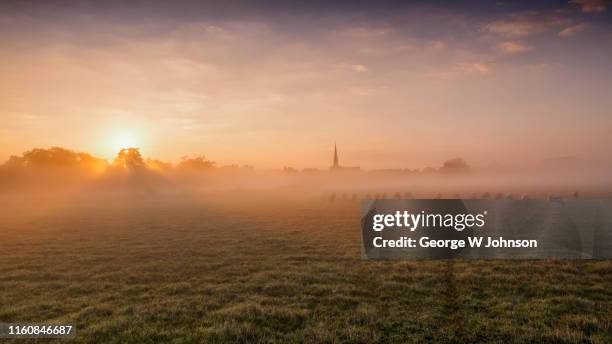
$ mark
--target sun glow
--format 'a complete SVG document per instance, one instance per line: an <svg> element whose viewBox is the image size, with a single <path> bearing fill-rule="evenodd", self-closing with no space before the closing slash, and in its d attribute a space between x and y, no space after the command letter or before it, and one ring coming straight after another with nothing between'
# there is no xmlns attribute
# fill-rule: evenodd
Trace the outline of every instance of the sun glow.
<svg viewBox="0 0 612 344"><path fill-rule="evenodd" d="M112 147L114 152L118 152L122 149L129 148L138 148L141 144L139 137L135 133L131 132L119 132L112 140Z"/></svg>

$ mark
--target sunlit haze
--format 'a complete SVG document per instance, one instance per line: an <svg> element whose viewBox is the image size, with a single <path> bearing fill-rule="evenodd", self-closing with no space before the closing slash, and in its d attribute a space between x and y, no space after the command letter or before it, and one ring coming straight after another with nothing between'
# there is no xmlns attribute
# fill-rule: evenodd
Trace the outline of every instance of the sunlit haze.
<svg viewBox="0 0 612 344"><path fill-rule="evenodd" d="M27 343L49 340L64 343L310 343L612 343L612 0L121 0L0 0L0 342Z"/></svg>
<svg viewBox="0 0 612 344"><path fill-rule="evenodd" d="M138 146L144 156L176 163L183 155L205 155L220 164L248 164L259 168L306 167L329 167L333 143L337 142L344 164L372 168L419 168L439 165L448 158L461 157L474 166L529 164L562 157L610 163L612 142L612 67L612 21L605 1L589 7L591 1L549 2L535 4L498 1L456 5L442 1L419 5L396 2L239 2L190 2L177 6L170 2L74 2L69 5L55 2L11 2L0 4L0 75L0 161L35 147L59 146L90 153L111 160L121 148Z"/></svg>

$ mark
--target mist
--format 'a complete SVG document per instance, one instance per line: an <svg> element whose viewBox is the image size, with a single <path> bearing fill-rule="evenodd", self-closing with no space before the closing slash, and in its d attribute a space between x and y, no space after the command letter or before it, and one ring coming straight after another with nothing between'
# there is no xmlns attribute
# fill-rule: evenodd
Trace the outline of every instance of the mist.
<svg viewBox="0 0 612 344"><path fill-rule="evenodd" d="M392 169L362 170L357 168L299 169L288 167L281 169L258 169L252 166L229 165L219 166L205 156L185 156L176 164L143 157L137 148L122 149L111 162L86 153L53 147L33 149L13 157L0 166L0 191L6 197L49 199L55 200L59 198L112 199L119 197L145 197L149 198L172 197L202 197L209 200L224 200L235 205L243 201L311 200L316 199L327 202L355 202L365 199L406 198L477 198L506 199L560 197L609 197L612 193L612 178L609 173L610 166L582 161L574 158L548 160L536 165L508 167L498 166L473 168L462 158L449 159L437 167L426 167L419 169Z"/></svg>

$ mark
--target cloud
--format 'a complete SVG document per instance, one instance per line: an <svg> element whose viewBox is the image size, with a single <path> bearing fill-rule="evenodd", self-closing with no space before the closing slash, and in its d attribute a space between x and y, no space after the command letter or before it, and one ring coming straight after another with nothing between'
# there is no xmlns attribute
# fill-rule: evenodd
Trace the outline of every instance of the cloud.
<svg viewBox="0 0 612 344"><path fill-rule="evenodd" d="M609 0L569 0L570 6L554 9L540 11L536 10L532 11L511 13L502 18L484 24L482 29L487 32L508 37L524 37L554 29L559 30L559 36L564 37L572 36L579 32L584 31L588 26L583 23L575 23L576 16L571 13L579 9L585 13L600 13L606 11ZM505 50L502 46L500 50ZM509 45L508 48L512 49Z"/></svg>
<svg viewBox="0 0 612 344"><path fill-rule="evenodd" d="M356 64L344 63L337 66L341 68L341 69L348 70L360 73L368 71L368 67L362 64Z"/></svg>
<svg viewBox="0 0 612 344"><path fill-rule="evenodd" d="M378 37L385 36L393 32L393 29L386 27L381 28L365 27L354 27L345 29L340 32L341 35L348 36L356 38L373 38Z"/></svg>
<svg viewBox="0 0 612 344"><path fill-rule="evenodd" d="M456 70L463 73L468 74L487 74L492 70L492 66L488 63L481 62L479 63L457 63L455 67Z"/></svg>
<svg viewBox="0 0 612 344"><path fill-rule="evenodd" d="M584 23L580 23L580 24L573 25L565 28L559 32L559 36L564 37L568 37L573 36L578 33L584 31L588 26L588 25Z"/></svg>
<svg viewBox="0 0 612 344"><path fill-rule="evenodd" d="M607 7L606 1L602 0L571 0L570 3L575 4L581 7L582 12L589 13L600 13L606 11Z"/></svg>
<svg viewBox="0 0 612 344"><path fill-rule="evenodd" d="M432 41L427 44L426 48L431 50L438 51L444 50L446 47L447 46L445 42L441 41L437 40L439 41Z"/></svg>
<svg viewBox="0 0 612 344"><path fill-rule="evenodd" d="M497 48L501 51L506 54L517 54L529 51L533 49L532 47L528 46L523 43L514 41L507 41L497 44Z"/></svg>
<svg viewBox="0 0 612 344"><path fill-rule="evenodd" d="M363 97L367 96L371 96L381 94L381 93L386 91L386 87L382 86L366 86L362 87L349 87L347 90L350 94Z"/></svg>
<svg viewBox="0 0 612 344"><path fill-rule="evenodd" d="M542 13L544 12L530 11L532 12L513 13L503 19L495 20L484 25L484 30L494 34L515 37L522 37L545 31L552 28L561 27L571 24L571 20L558 13Z"/></svg>
<svg viewBox="0 0 612 344"><path fill-rule="evenodd" d="M364 65L358 64L354 64L356 65L352 65L352 69L355 71L359 72L363 72L367 71L367 67Z"/></svg>

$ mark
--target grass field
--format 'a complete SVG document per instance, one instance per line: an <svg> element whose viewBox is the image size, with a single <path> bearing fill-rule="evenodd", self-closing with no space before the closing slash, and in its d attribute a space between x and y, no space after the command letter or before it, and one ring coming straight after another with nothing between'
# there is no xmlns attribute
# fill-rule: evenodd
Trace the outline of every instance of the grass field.
<svg viewBox="0 0 612 344"><path fill-rule="evenodd" d="M181 342L208 343L243 342L360 343L485 342L612 343L612 263L608 261L365 261L361 259L358 203L330 204L321 201L245 202L229 207L230 202L210 202L196 198L150 199L146 197L109 202L89 200L55 202L53 207L32 201L3 201L0 215L0 322L23 323L75 323L77 336L69 342L138 343Z"/></svg>

